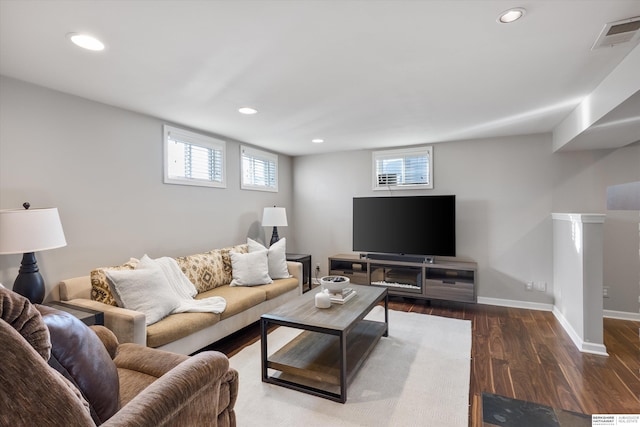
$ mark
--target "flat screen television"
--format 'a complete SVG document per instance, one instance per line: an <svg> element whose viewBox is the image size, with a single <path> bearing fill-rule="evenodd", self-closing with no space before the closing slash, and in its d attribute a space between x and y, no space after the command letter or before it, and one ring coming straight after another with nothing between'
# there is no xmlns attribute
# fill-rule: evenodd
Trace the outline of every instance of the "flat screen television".
<svg viewBox="0 0 640 427"><path fill-rule="evenodd" d="M432 196L371 197L357 197L353 199L353 251L371 253L428 256L456 256L456 204L455 195L436 195Z"/></svg>

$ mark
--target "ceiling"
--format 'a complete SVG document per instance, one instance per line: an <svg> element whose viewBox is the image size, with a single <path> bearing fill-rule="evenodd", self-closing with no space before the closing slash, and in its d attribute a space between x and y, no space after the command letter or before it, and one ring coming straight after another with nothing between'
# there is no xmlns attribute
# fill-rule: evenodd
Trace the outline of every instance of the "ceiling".
<svg viewBox="0 0 640 427"><path fill-rule="evenodd" d="M638 45L632 43L591 51L591 47L606 23L640 15L640 0L533 0L511 1L447 0L346 0L180 1L122 0L118 1L0 0L0 74L160 118L167 121L293 156L345 150L413 145L456 140L550 132ZM65 34L84 31L100 38L107 46L103 52L84 51L71 44ZM512 24L497 24L498 13L516 6L527 8L526 17ZM248 117L236 112L240 106L256 107L259 113ZM321 145L310 142L315 137L326 140Z"/></svg>

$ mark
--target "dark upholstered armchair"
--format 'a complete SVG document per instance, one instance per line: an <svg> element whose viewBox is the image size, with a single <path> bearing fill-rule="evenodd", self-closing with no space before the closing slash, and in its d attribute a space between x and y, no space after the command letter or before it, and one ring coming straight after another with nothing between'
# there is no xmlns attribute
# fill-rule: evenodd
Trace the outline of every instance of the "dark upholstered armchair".
<svg viewBox="0 0 640 427"><path fill-rule="evenodd" d="M133 344L119 344L112 332L101 326L88 327L71 315L46 306L32 305L24 298L4 288L0 289L0 426L195 426L235 426L234 406L238 388L238 376L236 370L230 369L227 357L219 352L203 352L191 357L170 353Z"/></svg>

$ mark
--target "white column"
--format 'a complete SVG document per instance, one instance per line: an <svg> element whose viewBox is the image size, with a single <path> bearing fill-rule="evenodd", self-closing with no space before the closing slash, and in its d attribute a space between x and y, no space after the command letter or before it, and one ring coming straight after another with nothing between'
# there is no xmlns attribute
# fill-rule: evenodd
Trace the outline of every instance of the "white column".
<svg viewBox="0 0 640 427"><path fill-rule="evenodd" d="M554 302L553 312L580 351L607 356L606 348L603 339L603 232L604 214L552 213L553 218Z"/></svg>

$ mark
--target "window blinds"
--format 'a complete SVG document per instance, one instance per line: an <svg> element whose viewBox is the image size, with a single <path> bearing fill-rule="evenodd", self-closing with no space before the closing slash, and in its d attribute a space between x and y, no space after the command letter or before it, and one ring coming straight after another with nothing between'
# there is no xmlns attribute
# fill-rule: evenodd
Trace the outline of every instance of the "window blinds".
<svg viewBox="0 0 640 427"><path fill-rule="evenodd" d="M243 146L241 147L242 167L242 188L247 189L252 189L268 191L278 191L278 170L277 155Z"/></svg>
<svg viewBox="0 0 640 427"><path fill-rule="evenodd" d="M378 151L373 154L375 176L374 177L374 189L380 189L392 187L421 186L432 187L431 178L432 180L432 152L431 147L423 147L419 149Z"/></svg>

